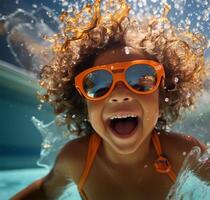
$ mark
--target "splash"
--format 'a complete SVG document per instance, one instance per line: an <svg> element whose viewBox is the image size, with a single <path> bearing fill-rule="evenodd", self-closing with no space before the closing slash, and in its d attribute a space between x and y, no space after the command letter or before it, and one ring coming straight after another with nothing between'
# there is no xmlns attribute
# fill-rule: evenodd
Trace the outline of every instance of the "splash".
<svg viewBox="0 0 210 200"><path fill-rule="evenodd" d="M93 1L83 0L79 1L53 0L53 3L61 5L62 9L62 13L59 18L53 10L36 4L32 5L34 11L30 13L22 9L20 9L8 16L2 16L2 20L5 21L4 28L7 33L7 40L10 48L17 61L22 67L34 72L38 73L41 67L46 64L51 59L53 54L51 46L53 43L53 52L65 51L62 44L68 39L73 40L79 40L85 38L88 30L93 29L96 25L108 22L110 18L115 19L112 21L121 22L126 15L135 16L141 20L146 16L150 16L155 18L162 22L161 26L156 27L158 30L169 24L178 27L179 36L194 45L195 49L205 49L205 57L210 56L209 42L206 42L204 35L208 39L210 35L209 17L210 11L210 2L207 0L197 0L189 2L185 0L173 1L159 0L127 0L128 4L124 0L96 1L94 5ZM202 170L208 169L205 164L209 159L209 153L203 154L206 156L201 156L198 149L186 158L185 164L181 171L175 186L171 190L167 198L174 200L183 199L185 200L190 199L195 200L204 199L209 196L209 180L202 180L199 175ZM45 124L34 117L32 121L42 135L43 139L40 158L37 165L51 167L60 148L67 142L76 137L63 127L58 127L55 121ZM209 107L209 91L208 89L200 103L200 107L195 114L190 113L190 120L191 124L180 125L180 129L174 128L182 132L193 132L197 137L199 133L205 133L199 138L206 142L210 130L208 118L208 110L205 109ZM72 132L77 128L72 125ZM106 30L110 31L111 24ZM164 101L171 101L167 97ZM18 0L15 4L19 4ZM106 12L106 16L102 15Z"/></svg>
<svg viewBox="0 0 210 200"><path fill-rule="evenodd" d="M210 195L210 172L209 174L210 166L210 149L207 149L202 155L201 150L199 147L194 147L186 157L183 165L180 171L175 184L173 185L168 194L166 200L208 200Z"/></svg>
<svg viewBox="0 0 210 200"><path fill-rule="evenodd" d="M1 16L1 20L6 22L4 31L8 33L7 40L11 51L21 67L38 73L41 67L47 63L51 59L52 55L51 48L49 48L51 42L55 40L57 32L62 32L61 29L63 29L63 33L62 38L66 38L63 35L79 38L83 36L86 30L94 26L95 20L90 23L90 20L99 14L99 6L102 12L108 11L110 14L107 18L111 17L111 13L115 10L120 8L119 5L124 9L123 13L118 13L114 18L121 20L120 18L129 12L129 16L135 16L139 19L143 19L146 16L152 16L161 17L166 4L170 5L171 8L168 14L168 18L170 22L181 30L189 30L195 33L199 33L198 35L194 36L185 33L179 36L187 38L191 37L195 37L195 45L206 46L202 43L198 44L201 39L201 35L205 35L207 39L210 38L209 13L210 15L210 4L208 0L197 0L190 2L184 0L174 1L176 0L169 1L163 0L159 1L155 0L127 0L129 7L125 0L111 1L97 1L94 5L94 9L90 9L94 1L92 0L69 1L65 0L52 0L53 4L60 6L63 13L60 18L68 24L68 28L65 31L58 19L58 17L54 10L50 9L45 6L36 4L32 4L33 11L30 13L22 9L8 16ZM210 56L209 42L205 52L206 57ZM53 49L57 50L61 48L60 43L62 39L56 41L58 46ZM50 40L48 36L52 36L50 43L43 39L43 35L47 35L46 38ZM82 9L85 6L84 12L77 13L77 11ZM17 5L21 5L19 1L15 1ZM84 25L89 21L89 26ZM80 24L79 28L74 24ZM20 18L20 12L22 16Z"/></svg>
<svg viewBox="0 0 210 200"><path fill-rule="evenodd" d="M71 128L70 130L63 126L61 126L64 120L62 116L56 116L58 117L54 120L46 124L39 120L35 117L33 116L31 119L34 125L42 135L42 140L40 156L39 160L37 162L38 165L43 167L50 168L53 166L56 157L59 151L67 142L76 138L78 138L79 137L75 135L70 133L71 130L72 133L75 128L73 124L72 123Z"/></svg>
<svg viewBox="0 0 210 200"><path fill-rule="evenodd" d="M53 50L56 52L64 52L68 49L68 45L71 45L70 41L75 40L83 39L87 36L87 32L96 27L97 26L109 23L109 22L120 23L128 14L130 8L129 7L125 0L121 0L115 1L112 0L108 1L103 1L104 3L102 5L100 0L96 0L92 5L87 3L81 11L74 9L69 14L67 11L63 12L60 16L60 20L64 25L60 34L56 34L52 37L45 36L45 39L55 44ZM110 26L105 26L107 32L111 32L112 24L108 25ZM68 40L69 41L67 44L64 42Z"/></svg>
<svg viewBox="0 0 210 200"><path fill-rule="evenodd" d="M8 46L19 64L23 68L27 70L35 73L35 74L39 72L42 65L47 64L52 57L52 52L50 47L50 43L43 39L43 35L48 34L52 34L55 32L51 26L56 25L57 19L49 20L48 24L44 22L47 21L46 13L50 11L48 8L43 6L39 8L34 12L30 13L22 9L19 9L13 13L5 17L3 17L4 21L4 31L8 33L7 36L7 40Z"/></svg>

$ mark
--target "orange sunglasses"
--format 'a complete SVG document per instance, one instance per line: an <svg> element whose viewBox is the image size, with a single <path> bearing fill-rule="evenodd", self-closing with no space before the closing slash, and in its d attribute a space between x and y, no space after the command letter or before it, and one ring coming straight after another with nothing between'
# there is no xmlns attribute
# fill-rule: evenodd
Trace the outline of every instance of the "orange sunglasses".
<svg viewBox="0 0 210 200"><path fill-rule="evenodd" d="M101 100L109 96L118 81L122 82L126 85L129 90L137 94L149 94L154 92L159 86L161 80L165 78L165 74L163 66L159 63L151 60L134 60L132 61L123 62L91 67L85 70L79 74L75 77L75 86L79 93L87 99L95 101L97 100Z"/></svg>

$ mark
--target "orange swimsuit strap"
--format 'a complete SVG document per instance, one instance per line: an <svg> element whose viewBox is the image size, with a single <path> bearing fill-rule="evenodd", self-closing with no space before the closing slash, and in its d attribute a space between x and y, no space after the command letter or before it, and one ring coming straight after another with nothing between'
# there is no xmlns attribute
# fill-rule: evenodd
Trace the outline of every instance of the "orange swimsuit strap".
<svg viewBox="0 0 210 200"><path fill-rule="evenodd" d="M86 181L90 170L91 170L92 164L94 160L102 140L100 136L96 133L93 133L90 137L89 143L88 152L84 169L79 181L78 185L78 189L82 197L86 200L88 200L88 199L84 191L83 190L84 185ZM167 173L173 182L177 181L176 180L176 176L168 159L164 156L163 155L161 146L159 138L157 133L155 129L154 129L152 133L152 141L158 156L157 160L155 161L154 166L157 172L162 173Z"/></svg>
<svg viewBox="0 0 210 200"><path fill-rule="evenodd" d="M101 138L98 134L94 133L90 136L90 137L88 149L88 155L87 153L86 163L82 174L79 180L78 187L78 189L82 197L86 200L88 199L84 191L83 190L84 185L86 181L90 170L92 166L92 164L95 158L96 154L101 142Z"/></svg>
<svg viewBox="0 0 210 200"><path fill-rule="evenodd" d="M176 180L176 176L168 159L164 156L163 155L161 146L159 138L157 133L155 129L154 128L152 135L152 139L155 149L157 153L158 157L154 164L154 166L157 172L162 173L167 173L173 182L177 181Z"/></svg>

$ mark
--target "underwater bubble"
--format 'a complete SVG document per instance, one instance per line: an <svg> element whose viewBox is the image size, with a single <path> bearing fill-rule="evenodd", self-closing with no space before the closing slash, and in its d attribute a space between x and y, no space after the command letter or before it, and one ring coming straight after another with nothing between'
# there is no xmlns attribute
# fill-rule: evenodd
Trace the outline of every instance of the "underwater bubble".
<svg viewBox="0 0 210 200"><path fill-rule="evenodd" d="M46 12L46 13L49 17L50 19L53 15L53 13L49 11Z"/></svg>
<svg viewBox="0 0 210 200"><path fill-rule="evenodd" d="M42 104L39 104L37 107L38 110L41 110L43 106Z"/></svg>
<svg viewBox="0 0 210 200"><path fill-rule="evenodd" d="M67 131L63 131L63 136L67 138L68 137L69 137L71 133L69 132L71 131L65 130Z"/></svg>
<svg viewBox="0 0 210 200"><path fill-rule="evenodd" d="M40 99L40 102L42 103L46 102L42 99Z"/></svg>
<svg viewBox="0 0 210 200"><path fill-rule="evenodd" d="M35 4L32 4L33 9L34 8L38 8L39 7Z"/></svg>
<svg viewBox="0 0 210 200"><path fill-rule="evenodd" d="M42 143L42 147L45 149L48 149L52 147L52 145L48 143Z"/></svg>
<svg viewBox="0 0 210 200"><path fill-rule="evenodd" d="M64 7L69 5L67 0L60 0L60 1L62 5L63 7L64 5Z"/></svg>
<svg viewBox="0 0 210 200"><path fill-rule="evenodd" d="M204 10L203 15L203 19L202 17L203 21L208 21L209 19L210 11L210 7L207 8L209 9Z"/></svg>

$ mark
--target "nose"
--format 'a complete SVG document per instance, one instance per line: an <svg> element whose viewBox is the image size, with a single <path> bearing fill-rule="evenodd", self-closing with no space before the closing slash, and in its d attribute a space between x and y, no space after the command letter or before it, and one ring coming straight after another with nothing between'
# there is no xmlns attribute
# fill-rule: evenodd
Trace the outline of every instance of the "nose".
<svg viewBox="0 0 210 200"><path fill-rule="evenodd" d="M130 93L132 92L130 91L129 90L124 84L125 83L119 82L115 85L115 87L112 92L109 100L110 103L114 103L116 102L121 103L131 101L133 99Z"/></svg>

